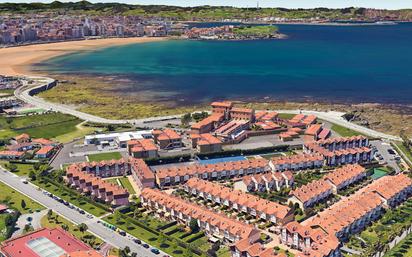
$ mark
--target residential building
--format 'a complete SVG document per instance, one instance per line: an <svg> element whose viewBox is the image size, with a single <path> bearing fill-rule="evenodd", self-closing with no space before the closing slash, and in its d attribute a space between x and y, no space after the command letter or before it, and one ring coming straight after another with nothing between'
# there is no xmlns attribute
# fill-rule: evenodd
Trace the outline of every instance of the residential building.
<svg viewBox="0 0 412 257"><path fill-rule="evenodd" d="M311 154L301 154L284 156L276 157L272 158L269 163L270 166L273 171L287 171L285 170L295 171L307 169L312 169L321 168L324 163L324 158L322 155L315 153Z"/></svg>
<svg viewBox="0 0 412 257"><path fill-rule="evenodd" d="M315 124L317 121L317 117L314 115L310 115L298 114L293 117L293 118L289 120L292 123L302 123L308 127L309 126L312 124Z"/></svg>
<svg viewBox="0 0 412 257"><path fill-rule="evenodd" d="M50 157L54 154L55 150L55 147L51 145L46 145L48 146L42 146L35 154L35 158L41 159L45 159Z"/></svg>
<svg viewBox="0 0 412 257"><path fill-rule="evenodd" d="M142 192L140 197L142 205L147 208L150 208L163 218L171 220L175 220L188 226L191 220L196 220L200 229L202 229L209 236L219 238L226 242L236 242L243 239L247 239L252 243L257 241L260 237L260 231L256 229L252 226L220 214L208 209L184 200L178 197L170 195L164 192L154 189L145 188Z"/></svg>
<svg viewBox="0 0 412 257"><path fill-rule="evenodd" d="M138 159L132 158L134 159L130 159L131 173L133 178L135 182L141 190L144 188L151 188L155 187L155 177L153 172L152 171L142 159Z"/></svg>
<svg viewBox="0 0 412 257"><path fill-rule="evenodd" d="M113 184L102 179L90 173L87 173L81 170L79 166L72 165L67 168L65 180L67 184L83 194L89 195L91 197L97 200L113 206L123 206L129 204L129 195L128 191L116 184Z"/></svg>
<svg viewBox="0 0 412 257"><path fill-rule="evenodd" d="M274 122L278 120L278 113L273 111L260 111L255 114L255 121L258 122L267 122L271 121Z"/></svg>
<svg viewBox="0 0 412 257"><path fill-rule="evenodd" d="M309 153L317 153L322 155L325 159L325 165L331 166L335 166L354 163L369 163L373 158L373 154L372 150L369 146L368 138L361 136L355 136L351 137L333 138L306 143L304 145L304 152Z"/></svg>
<svg viewBox="0 0 412 257"><path fill-rule="evenodd" d="M222 144L221 140L210 134L206 133L204 134L191 134L192 143L192 147L197 149L199 153L203 154L208 153L221 152L222 150Z"/></svg>
<svg viewBox="0 0 412 257"><path fill-rule="evenodd" d="M244 239L239 241L235 244L231 246L231 256L234 257L287 257L287 255L283 253L279 253L279 254L274 252L274 249L269 248L265 248L262 244L258 243L251 244L248 239Z"/></svg>
<svg viewBox="0 0 412 257"><path fill-rule="evenodd" d="M29 135L25 133L21 134L17 136L14 137L14 139L17 143L21 144L22 143L28 143L32 140L31 139L30 135Z"/></svg>
<svg viewBox="0 0 412 257"><path fill-rule="evenodd" d="M217 113L212 113L211 115L204 119L196 123L191 126L191 134L201 134L208 133L212 131L220 125L225 119L225 114Z"/></svg>
<svg viewBox="0 0 412 257"><path fill-rule="evenodd" d="M250 123L248 121L244 120L233 120L217 128L213 133L224 142L232 142L234 141L239 142L247 137L245 131L250 128L249 127Z"/></svg>
<svg viewBox="0 0 412 257"><path fill-rule="evenodd" d="M182 147L182 138L177 132L172 129L166 129L162 130L153 130L152 133L154 138L154 142L158 145L160 149L172 149Z"/></svg>
<svg viewBox="0 0 412 257"><path fill-rule="evenodd" d="M158 156L158 151L157 147L151 139L134 139L127 142L127 148L130 156L134 157L135 158L142 158L146 159L153 158L157 158Z"/></svg>
<svg viewBox="0 0 412 257"><path fill-rule="evenodd" d="M296 255L301 257L305 256L316 257L341 257L340 248L340 243L338 239L334 236L326 233L320 229L316 228L312 228L308 226L306 226L294 221L289 223L282 227L280 239L281 242L286 245L301 252L301 254Z"/></svg>
<svg viewBox="0 0 412 257"><path fill-rule="evenodd" d="M298 204L301 209L304 210L309 207L310 207L319 202L327 198L333 194L333 189L332 185L325 180L321 179L322 180L315 180L294 190L290 192L290 196L287 203Z"/></svg>
<svg viewBox="0 0 412 257"><path fill-rule="evenodd" d="M266 173L270 171L270 168L266 159L253 159L251 160L245 160L202 165L204 164L195 164L162 168L156 170L156 183L161 188L180 184L184 183L193 177L196 177L207 180L218 180L237 177L241 177L247 175L261 173Z"/></svg>
<svg viewBox="0 0 412 257"><path fill-rule="evenodd" d="M279 191L284 188L290 188L294 185L294 180L292 172L288 171L283 172L274 172L263 174L250 175L246 176L240 181L236 183L236 188L243 191L248 192L264 192Z"/></svg>
<svg viewBox="0 0 412 257"><path fill-rule="evenodd" d="M212 109L212 113L215 114L223 115L224 119L226 120L230 119L230 115L229 113L230 111L233 107L233 103L229 101L225 101L221 102L212 102L211 105Z"/></svg>
<svg viewBox="0 0 412 257"><path fill-rule="evenodd" d="M20 236L9 239L1 243L0 250L0 256L11 257L44 257L46 250L54 254L51 256L60 256L74 252L85 251L92 251L91 247L79 240L69 233L58 227L53 229L45 228L39 229Z"/></svg>
<svg viewBox="0 0 412 257"><path fill-rule="evenodd" d="M330 235L334 235L341 240L346 240L352 234L358 233L373 221L379 218L385 208L392 208L408 199L412 193L412 181L406 174L400 174L393 176L385 176L375 181L351 195L339 201L328 208L302 223L303 225L313 227L319 227Z"/></svg>
<svg viewBox="0 0 412 257"><path fill-rule="evenodd" d="M197 178L191 178L183 186L184 190L189 193L222 206L226 206L232 210L250 215L257 219L260 219L271 222L278 225L288 223L294 219L293 213L289 207L273 202L269 201L247 193L204 180Z"/></svg>
<svg viewBox="0 0 412 257"><path fill-rule="evenodd" d="M233 107L234 108L230 109L230 118L233 120L244 120L251 123L252 122L254 122L255 118L255 113L254 109L245 108Z"/></svg>
<svg viewBox="0 0 412 257"><path fill-rule="evenodd" d="M334 193L336 193L340 190L345 188L350 185L366 177L366 175L365 168L361 166L358 164L349 164L351 165L346 165L336 169L323 177L323 179L330 183L332 185Z"/></svg>
<svg viewBox="0 0 412 257"><path fill-rule="evenodd" d="M15 160L22 159L25 154L25 152L15 151L3 150L5 151L0 151L0 159Z"/></svg>

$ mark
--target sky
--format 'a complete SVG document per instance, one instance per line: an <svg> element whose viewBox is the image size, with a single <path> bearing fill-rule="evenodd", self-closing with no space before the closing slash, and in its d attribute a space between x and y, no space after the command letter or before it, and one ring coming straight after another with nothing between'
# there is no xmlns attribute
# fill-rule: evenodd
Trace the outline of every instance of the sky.
<svg viewBox="0 0 412 257"><path fill-rule="evenodd" d="M216 5L221 6L219 5L242 7L256 7L258 2L260 7L273 7L296 8L305 8L324 7L333 8L356 7L360 7L384 9L393 9L412 8L412 0L258 0L260 1L254 0L88 0L91 2L119 2L133 4L141 4L145 5L152 4L160 4L182 6ZM0 0L0 2L51 2L54 0ZM59 0L66 3L69 0Z"/></svg>

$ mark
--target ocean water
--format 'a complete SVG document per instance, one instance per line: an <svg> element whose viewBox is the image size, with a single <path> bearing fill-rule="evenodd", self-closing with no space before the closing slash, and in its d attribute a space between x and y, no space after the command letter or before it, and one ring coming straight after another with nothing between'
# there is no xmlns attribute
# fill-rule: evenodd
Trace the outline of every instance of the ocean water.
<svg viewBox="0 0 412 257"><path fill-rule="evenodd" d="M412 104L412 23L393 25L341 26L297 25L280 25L280 31L289 37L284 40L231 41L193 41L177 40L113 47L92 52L72 54L52 59L38 67L56 73L69 73L102 76L106 76L114 80L113 92L141 98L145 94L148 101L172 101L180 105L204 103L218 99L319 101L354 103L367 102L397 104Z"/></svg>

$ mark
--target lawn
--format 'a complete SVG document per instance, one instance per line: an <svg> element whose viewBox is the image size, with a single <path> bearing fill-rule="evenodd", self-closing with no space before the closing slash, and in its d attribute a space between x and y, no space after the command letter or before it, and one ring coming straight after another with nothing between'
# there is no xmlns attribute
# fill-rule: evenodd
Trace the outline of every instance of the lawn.
<svg viewBox="0 0 412 257"><path fill-rule="evenodd" d="M281 113L279 113L278 117L281 119L286 119L288 120L293 118L296 114Z"/></svg>
<svg viewBox="0 0 412 257"><path fill-rule="evenodd" d="M409 151L408 150L403 144L402 142L396 142L395 144L407 157L410 163L412 163L412 153Z"/></svg>
<svg viewBox="0 0 412 257"><path fill-rule="evenodd" d="M88 156L90 162L94 161L98 162L104 160L111 160L113 159L118 160L122 158L122 154L121 156L120 152L109 152L107 153L101 153L89 155Z"/></svg>
<svg viewBox="0 0 412 257"><path fill-rule="evenodd" d="M339 135L343 137L347 137L354 136L363 135L362 133L358 132L342 126L335 124L333 124L331 128L334 131L339 134Z"/></svg>
<svg viewBox="0 0 412 257"><path fill-rule="evenodd" d="M57 113L50 113L46 114L30 115L25 116L12 118L0 117L0 128L2 128L0 135L4 138L8 138L12 137L17 134L27 133L36 138L42 137L47 138L54 138L58 136L72 132L77 130L76 125L82 122L81 120L73 116L65 114Z"/></svg>
<svg viewBox="0 0 412 257"><path fill-rule="evenodd" d="M25 176L27 177L30 171L34 171L33 166L33 164L23 164L17 163L15 164L17 167L17 171L12 173L17 175L20 176ZM10 163L6 161L0 161L0 166L1 166L6 169L7 169L5 165Z"/></svg>
<svg viewBox="0 0 412 257"><path fill-rule="evenodd" d="M10 208L16 209L22 213L23 214L32 212L38 210L43 210L44 208L43 206L22 194L12 188L1 182L0 183L0 202L7 204ZM26 204L26 208L22 209L21 204L22 200L24 200Z"/></svg>
<svg viewBox="0 0 412 257"><path fill-rule="evenodd" d="M53 212L52 218L49 220L47 215L44 216L41 220L41 225L42 227L51 228L61 227L64 223L68 228L68 232L73 235L77 238L87 243L94 248L102 244L104 242L99 238L98 238L89 232L87 232L87 231L83 233L78 229L77 225L64 218Z"/></svg>
<svg viewBox="0 0 412 257"><path fill-rule="evenodd" d="M0 214L0 242L5 241L3 240L7 239L5 234L7 234L6 231L6 225L5 221L6 217L6 214Z"/></svg>
<svg viewBox="0 0 412 257"><path fill-rule="evenodd" d="M129 193L130 194L136 194L136 193L128 178L129 177L121 177L117 178L113 178L109 179L106 180L117 185L119 184L118 181L119 181L121 186L126 189Z"/></svg>
<svg viewBox="0 0 412 257"><path fill-rule="evenodd" d="M127 177L123 177L119 179L123 187L131 194L136 194L136 193L133 187L130 182L129 178Z"/></svg>
<svg viewBox="0 0 412 257"><path fill-rule="evenodd" d="M89 126L85 126L81 125L84 123L80 123L82 124L77 124L76 129L72 131L65 134L60 135L55 137L56 140L61 143L67 143L75 139L84 137L86 135L92 134L93 132L98 131L102 131L102 128L95 127Z"/></svg>
<svg viewBox="0 0 412 257"><path fill-rule="evenodd" d="M59 197L68 202L69 202L78 207L93 215L98 216L98 217L107 213L103 208L95 204L90 203L87 198L87 196L82 196L74 190L70 189L63 185L59 187L51 183L38 179L32 182L38 186Z"/></svg>
<svg viewBox="0 0 412 257"><path fill-rule="evenodd" d="M274 157L279 157L284 155L281 153L274 153L270 154L265 154L259 155L265 159L269 160L273 158Z"/></svg>

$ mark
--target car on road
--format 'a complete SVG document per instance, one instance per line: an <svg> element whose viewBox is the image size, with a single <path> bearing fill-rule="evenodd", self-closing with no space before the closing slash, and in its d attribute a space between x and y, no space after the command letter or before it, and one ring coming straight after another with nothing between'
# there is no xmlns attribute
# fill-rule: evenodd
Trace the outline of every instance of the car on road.
<svg viewBox="0 0 412 257"><path fill-rule="evenodd" d="M118 233L123 236L126 236L126 232L121 230L118 232Z"/></svg>
<svg viewBox="0 0 412 257"><path fill-rule="evenodd" d="M141 244L141 240L137 239L132 240L135 242L133 243Z"/></svg>
<svg viewBox="0 0 412 257"><path fill-rule="evenodd" d="M395 155L396 154L394 150L392 149L387 149L388 153L392 155Z"/></svg>
<svg viewBox="0 0 412 257"><path fill-rule="evenodd" d="M154 248L152 248L151 251L152 253L159 254L160 252L158 249Z"/></svg>
<svg viewBox="0 0 412 257"><path fill-rule="evenodd" d="M24 184L28 184L28 181L26 179L22 179L21 182Z"/></svg>
<svg viewBox="0 0 412 257"><path fill-rule="evenodd" d="M146 244L141 245L145 248L149 248L149 246L150 245Z"/></svg>

